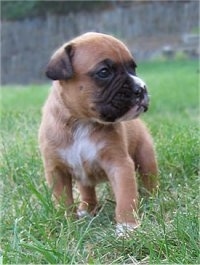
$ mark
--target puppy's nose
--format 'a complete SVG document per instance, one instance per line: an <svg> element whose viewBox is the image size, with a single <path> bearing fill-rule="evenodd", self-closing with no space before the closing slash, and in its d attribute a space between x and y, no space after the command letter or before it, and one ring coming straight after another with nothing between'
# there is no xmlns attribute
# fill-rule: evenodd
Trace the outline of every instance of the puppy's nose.
<svg viewBox="0 0 200 265"><path fill-rule="evenodd" d="M144 81L136 76L132 76L133 84L133 91L136 96L139 96L147 92L146 85Z"/></svg>
<svg viewBox="0 0 200 265"><path fill-rule="evenodd" d="M133 88L133 91L136 96L140 96L144 91L144 88L141 86L137 84L135 84Z"/></svg>
<svg viewBox="0 0 200 265"><path fill-rule="evenodd" d="M137 96L139 97L140 96L147 92L146 86L144 85L140 86L142 85L136 84L135 84L133 88L133 93Z"/></svg>

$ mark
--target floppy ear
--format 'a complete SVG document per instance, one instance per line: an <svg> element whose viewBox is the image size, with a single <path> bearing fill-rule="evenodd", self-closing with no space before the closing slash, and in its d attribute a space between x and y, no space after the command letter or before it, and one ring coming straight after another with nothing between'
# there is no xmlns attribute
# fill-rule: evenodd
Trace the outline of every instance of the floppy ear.
<svg viewBox="0 0 200 265"><path fill-rule="evenodd" d="M50 61L47 66L46 72L46 76L51 79L54 80L66 80L72 77L73 76L72 59L74 53L73 49L72 44L68 44L68 45L59 49L52 57Z"/></svg>

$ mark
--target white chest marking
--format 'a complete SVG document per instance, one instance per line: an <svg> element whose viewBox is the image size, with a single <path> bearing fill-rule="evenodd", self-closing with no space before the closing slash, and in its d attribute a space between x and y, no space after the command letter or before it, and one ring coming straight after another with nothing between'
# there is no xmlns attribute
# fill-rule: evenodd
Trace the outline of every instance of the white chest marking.
<svg viewBox="0 0 200 265"><path fill-rule="evenodd" d="M84 169L84 168L83 164L85 160L90 166L97 158L98 151L103 147L103 143L96 143L90 140L90 129L88 126L80 125L74 133L73 142L70 146L64 149L59 149L59 153L62 159L71 167L76 178L81 180L82 182L87 183L88 183L88 181L86 173Z"/></svg>

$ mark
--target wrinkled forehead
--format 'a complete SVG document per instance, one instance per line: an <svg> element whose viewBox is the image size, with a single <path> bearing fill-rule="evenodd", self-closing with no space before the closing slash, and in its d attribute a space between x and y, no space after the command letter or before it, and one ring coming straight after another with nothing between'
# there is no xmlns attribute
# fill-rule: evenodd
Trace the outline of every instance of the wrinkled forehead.
<svg viewBox="0 0 200 265"><path fill-rule="evenodd" d="M91 70L102 61L109 59L116 63L120 64L124 64L125 62L133 60L132 56L130 52L126 46L121 42L116 39L112 38L93 38L95 39L83 40L82 40L74 44L75 52L74 51L73 64L74 68L80 73L82 73L87 72Z"/></svg>

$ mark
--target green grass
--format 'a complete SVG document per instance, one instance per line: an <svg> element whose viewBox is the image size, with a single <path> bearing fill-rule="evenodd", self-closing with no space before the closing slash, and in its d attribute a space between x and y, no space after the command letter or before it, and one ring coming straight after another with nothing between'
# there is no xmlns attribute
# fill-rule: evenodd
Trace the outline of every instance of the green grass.
<svg viewBox="0 0 200 265"><path fill-rule="evenodd" d="M37 133L41 115L41 108L49 89L47 85L35 85L24 87L11 86L1 88L1 154L1 214L1 248L4 264L32 263L37 264L99 264L119 264L139 262L154 263L200 264L198 243L199 227L198 223L199 197L198 159L199 153L198 116L199 112L198 91L198 68L197 61L185 61L152 62L141 64L138 70L139 75L145 79L149 86L149 91L151 95L151 103L150 110L142 117L148 125L154 137L160 172L160 190L156 196L148 199L141 196L139 212L142 224L128 240L115 238L114 229L114 205L109 187L105 184L99 187L99 197L103 206L98 216L93 219L72 220L64 218L64 208L55 209L51 199L51 193L46 186L43 174L42 164L37 141Z"/></svg>

